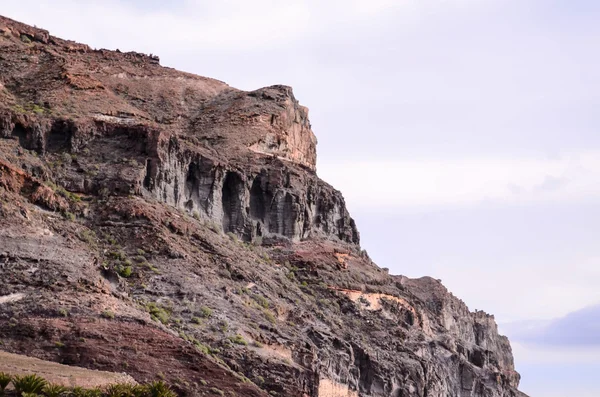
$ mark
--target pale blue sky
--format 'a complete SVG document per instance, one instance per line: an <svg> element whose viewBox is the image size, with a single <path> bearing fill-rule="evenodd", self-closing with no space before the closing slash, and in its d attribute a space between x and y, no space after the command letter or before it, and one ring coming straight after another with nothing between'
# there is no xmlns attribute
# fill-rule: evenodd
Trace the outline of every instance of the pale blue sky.
<svg viewBox="0 0 600 397"><path fill-rule="evenodd" d="M600 55L600 2L595 0L354 0L308 1L242 0L122 1L40 0L25 7L18 1L3 1L1 14L49 29L53 34L104 48L139 51L161 55L161 64L222 80L233 86L248 90L279 83L293 86L298 99L309 108L313 128L318 137L319 175L343 192L360 229L364 246L379 265L409 276L431 275L440 279L472 308L492 312L513 343L517 368L523 374L522 389L533 397L600 397L600 305L600 139Z"/></svg>

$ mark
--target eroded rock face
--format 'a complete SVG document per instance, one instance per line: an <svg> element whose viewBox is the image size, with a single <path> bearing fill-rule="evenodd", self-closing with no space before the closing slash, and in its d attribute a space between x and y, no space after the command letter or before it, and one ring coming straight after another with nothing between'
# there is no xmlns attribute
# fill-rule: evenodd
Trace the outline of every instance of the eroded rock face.
<svg viewBox="0 0 600 397"><path fill-rule="evenodd" d="M282 86L275 86L256 91L249 94L250 97L268 99L276 102L282 108L280 112L274 111L267 117L269 125L273 126L273 131L267 133L257 142L250 145L250 149L258 153L263 153L290 160L295 163L300 164L312 170L316 170L316 147L317 141L310 124L308 117L308 108L299 105L294 97L290 87Z"/></svg>
<svg viewBox="0 0 600 397"><path fill-rule="evenodd" d="M54 37L43 31L0 17L0 232L0 338L2 349L83 367L128 373L138 381L152 381L159 372L181 392L191 396L222 392L235 396L359 397L523 397L508 340L499 334L493 316L470 309L434 279L392 276L374 264L360 248L358 232L340 193L315 175L316 143L305 108L300 106L289 87L275 86L244 93L219 81L160 67L155 56L98 50Z"/></svg>

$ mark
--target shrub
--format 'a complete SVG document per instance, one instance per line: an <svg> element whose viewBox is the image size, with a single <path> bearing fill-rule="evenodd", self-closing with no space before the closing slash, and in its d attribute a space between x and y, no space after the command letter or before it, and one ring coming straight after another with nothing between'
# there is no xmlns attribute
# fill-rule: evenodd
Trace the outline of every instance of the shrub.
<svg viewBox="0 0 600 397"><path fill-rule="evenodd" d="M83 229L78 235L79 239L91 245L96 243L97 237L94 231L87 229Z"/></svg>
<svg viewBox="0 0 600 397"><path fill-rule="evenodd" d="M12 378L11 375L8 374L3 372L0 372L0 394L2 394L4 390L10 382Z"/></svg>
<svg viewBox="0 0 600 397"><path fill-rule="evenodd" d="M210 347L203 344L197 341L194 344L198 350L207 355L208 355L212 352L211 351Z"/></svg>
<svg viewBox="0 0 600 397"><path fill-rule="evenodd" d="M127 384L115 384L108 386L105 391L105 393L106 397L126 397L135 396L132 392L132 386Z"/></svg>
<svg viewBox="0 0 600 397"><path fill-rule="evenodd" d="M108 319L112 319L116 316L115 315L112 311L106 310L107 311L103 311L101 314L102 317Z"/></svg>
<svg viewBox="0 0 600 397"><path fill-rule="evenodd" d="M74 214L68 211L64 211L63 214L64 218L70 221L75 221L76 218Z"/></svg>
<svg viewBox="0 0 600 397"><path fill-rule="evenodd" d="M156 381L146 385L147 396L152 397L177 397L176 393L165 383L162 381Z"/></svg>
<svg viewBox="0 0 600 397"><path fill-rule="evenodd" d="M237 334L234 336L230 336L229 339L232 342L236 344L243 345L247 345L247 343L246 341L241 335Z"/></svg>
<svg viewBox="0 0 600 397"><path fill-rule="evenodd" d="M85 390L85 396L83 397L103 397L103 393L104 394L102 390L98 388L92 388L94 389L89 389Z"/></svg>
<svg viewBox="0 0 600 397"><path fill-rule="evenodd" d="M265 309L264 311L264 315L265 317L270 323L275 324L276 322L276 318L272 312L268 310Z"/></svg>
<svg viewBox="0 0 600 397"><path fill-rule="evenodd" d="M224 396L224 392L221 390L215 387L212 387L210 390L212 393L220 396Z"/></svg>
<svg viewBox="0 0 600 397"><path fill-rule="evenodd" d="M131 277L132 273L132 267L130 266L119 266L118 272L121 277L127 278Z"/></svg>
<svg viewBox="0 0 600 397"><path fill-rule="evenodd" d="M212 316L213 312L209 307L203 306L200 309L200 311L199 316L203 318L209 318Z"/></svg>
<svg viewBox="0 0 600 397"><path fill-rule="evenodd" d="M74 387L70 389L69 389L67 393L68 397L104 397L105 395L104 391L98 388L89 389L85 389L81 387Z"/></svg>
<svg viewBox="0 0 600 397"><path fill-rule="evenodd" d="M260 295L253 295L254 300L262 307L266 309L270 308L269 307L269 301L264 296Z"/></svg>
<svg viewBox="0 0 600 397"><path fill-rule="evenodd" d="M113 259L118 260L124 260L126 259L126 255L123 251L119 250L117 251L113 251L109 252L109 256Z"/></svg>
<svg viewBox="0 0 600 397"><path fill-rule="evenodd" d="M149 312L153 320L161 322L163 324L167 324L169 321L170 314L164 309L156 305L156 304L152 302L147 304L146 308L148 312Z"/></svg>
<svg viewBox="0 0 600 397"><path fill-rule="evenodd" d="M47 397L60 397L61 395L65 394L67 390L64 386L55 384L47 384L43 389L43 394Z"/></svg>
<svg viewBox="0 0 600 397"><path fill-rule="evenodd" d="M13 377L12 382L15 389L17 395L22 395L23 393L27 393L40 394L40 393L46 385L46 381L42 378L34 374L29 375L19 376Z"/></svg>

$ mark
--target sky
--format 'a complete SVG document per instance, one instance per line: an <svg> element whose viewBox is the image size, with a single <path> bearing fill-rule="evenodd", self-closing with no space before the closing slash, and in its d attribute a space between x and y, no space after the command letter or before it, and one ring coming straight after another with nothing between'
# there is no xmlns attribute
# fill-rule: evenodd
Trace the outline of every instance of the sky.
<svg viewBox="0 0 600 397"><path fill-rule="evenodd" d="M159 54L163 65L222 80L235 87L250 90L275 84L291 85L301 103L309 107L312 126L318 138L318 174L342 192L361 233L362 246L379 265L398 275L440 277L445 285L473 309L494 313L501 331L509 336L522 380L521 389L533 397L600 397L600 250L600 89L600 2L596 0L285 0L162 1L154 0L39 0L25 7L20 1L2 0L0 14L50 30L51 34L103 48Z"/></svg>

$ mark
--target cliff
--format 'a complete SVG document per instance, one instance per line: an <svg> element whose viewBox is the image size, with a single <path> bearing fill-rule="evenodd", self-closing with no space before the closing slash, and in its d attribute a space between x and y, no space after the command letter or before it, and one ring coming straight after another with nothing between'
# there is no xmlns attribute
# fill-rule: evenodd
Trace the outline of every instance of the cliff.
<svg viewBox="0 0 600 397"><path fill-rule="evenodd" d="M373 263L359 247L359 234L340 193L316 176L316 140L305 108L299 104L288 86L273 86L245 93L222 82L162 67L156 56L101 50L51 36L48 32L0 17L0 276L0 350L91 369L126 373L141 383L163 377L184 396L220 392L240 396L283 396L506 397L521 396L508 339L499 335L493 317L481 312L473 312L432 278L413 279L391 275Z"/></svg>

